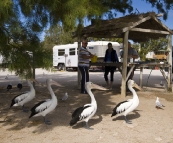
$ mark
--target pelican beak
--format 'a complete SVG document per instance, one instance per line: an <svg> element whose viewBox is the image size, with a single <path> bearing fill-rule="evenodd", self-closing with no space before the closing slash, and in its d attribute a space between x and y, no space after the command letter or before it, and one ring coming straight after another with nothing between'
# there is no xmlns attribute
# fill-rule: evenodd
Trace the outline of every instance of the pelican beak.
<svg viewBox="0 0 173 143"><path fill-rule="evenodd" d="M59 87L65 87L63 86L57 82L53 80L52 79L52 84L53 84Z"/></svg>
<svg viewBox="0 0 173 143"><path fill-rule="evenodd" d="M45 86L39 82L35 79L32 79L30 80L38 84L38 85Z"/></svg>
<svg viewBox="0 0 173 143"><path fill-rule="evenodd" d="M92 84L92 89L107 90L110 90L108 89L103 87L96 84Z"/></svg>
<svg viewBox="0 0 173 143"><path fill-rule="evenodd" d="M134 87L138 89L139 90L143 90L135 83L134 82L133 87Z"/></svg>

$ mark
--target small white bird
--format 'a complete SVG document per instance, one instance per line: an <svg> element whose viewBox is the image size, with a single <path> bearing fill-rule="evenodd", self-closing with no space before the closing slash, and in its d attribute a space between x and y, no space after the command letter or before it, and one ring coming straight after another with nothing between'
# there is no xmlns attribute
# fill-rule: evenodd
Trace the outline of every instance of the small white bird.
<svg viewBox="0 0 173 143"><path fill-rule="evenodd" d="M107 90L109 90L105 88L98 85L94 84L91 82L86 82L85 84L85 88L88 93L89 94L91 98L91 102L90 104L86 104L83 106L78 108L73 112L71 121L70 122L70 126L72 126L76 124L78 122L85 121L86 123L86 128L88 129L92 129L90 128L89 128L88 123L89 119L96 113L97 109L97 103L92 92L91 93L91 89Z"/></svg>
<svg viewBox="0 0 173 143"><path fill-rule="evenodd" d="M8 73L5 78L6 79L8 79L8 75L9 77Z"/></svg>
<svg viewBox="0 0 173 143"><path fill-rule="evenodd" d="M47 99L38 103L33 107L32 106L31 112L31 116L30 114L29 118L39 116L43 116L45 124L49 125L51 124L50 121L46 120L45 116L49 113L55 109L58 103L57 97L55 95L51 87L52 84L56 85L60 87L64 87L55 81L51 79L47 79L46 81L47 87L50 93L52 98L51 99Z"/></svg>
<svg viewBox="0 0 173 143"><path fill-rule="evenodd" d="M123 101L117 104L115 108L114 107L113 112L111 116L111 117L116 115L119 114L124 115L126 123L131 124L131 121L127 120L126 115L136 109L139 104L139 100L137 95L135 91L132 87L135 87L140 90L142 89L132 80L129 80L128 83L128 87L131 92L132 92L133 96L133 98L131 99L126 100L128 101Z"/></svg>
<svg viewBox="0 0 173 143"><path fill-rule="evenodd" d="M160 103L158 96L156 99L156 103L155 101L156 105L156 108L158 109L162 109L164 108L161 108L166 106L162 105L161 101Z"/></svg>
<svg viewBox="0 0 173 143"><path fill-rule="evenodd" d="M164 85L162 81L160 82L160 86L163 86Z"/></svg>
<svg viewBox="0 0 173 143"><path fill-rule="evenodd" d="M67 91L64 96L63 96L61 100L67 100L68 96L68 95Z"/></svg>

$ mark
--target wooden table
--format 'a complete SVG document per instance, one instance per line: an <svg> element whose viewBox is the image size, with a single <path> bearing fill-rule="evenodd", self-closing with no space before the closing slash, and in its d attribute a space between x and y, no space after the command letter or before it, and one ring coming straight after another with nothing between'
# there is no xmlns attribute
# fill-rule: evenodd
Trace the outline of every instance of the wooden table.
<svg viewBox="0 0 173 143"><path fill-rule="evenodd" d="M161 64L157 62L135 62L133 63L128 63L128 66L131 67L131 68L126 78L126 82L127 81L129 76L130 76L131 73L134 68L140 68L140 87L142 87L142 80L143 68L149 67L147 68L153 68L158 67L160 70L163 76L167 82L168 86L169 89L170 87L172 92L172 81L171 83L172 79L170 75L171 80L167 78L165 73L164 68L167 67L170 74L172 74L171 69L171 65L170 65L167 63ZM122 72L122 67L123 63L119 62L120 63L106 62L97 62L93 63L90 63L90 66L116 66L120 72L121 74Z"/></svg>

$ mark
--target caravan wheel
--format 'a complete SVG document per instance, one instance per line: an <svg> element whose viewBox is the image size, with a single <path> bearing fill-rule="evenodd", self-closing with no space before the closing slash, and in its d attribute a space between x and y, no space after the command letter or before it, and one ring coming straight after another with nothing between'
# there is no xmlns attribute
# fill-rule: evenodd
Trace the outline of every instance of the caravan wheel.
<svg viewBox="0 0 173 143"><path fill-rule="evenodd" d="M59 71L64 70L65 70L65 68L64 64L59 64L57 68Z"/></svg>

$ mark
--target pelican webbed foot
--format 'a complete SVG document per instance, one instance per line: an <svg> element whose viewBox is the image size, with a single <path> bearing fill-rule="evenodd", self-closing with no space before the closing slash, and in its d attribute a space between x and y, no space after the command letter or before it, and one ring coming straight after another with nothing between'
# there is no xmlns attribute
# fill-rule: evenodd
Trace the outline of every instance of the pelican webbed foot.
<svg viewBox="0 0 173 143"><path fill-rule="evenodd" d="M86 126L83 127L89 130L93 130L93 128L91 128L88 126L88 122L86 122Z"/></svg>
<svg viewBox="0 0 173 143"><path fill-rule="evenodd" d="M125 115L125 120L127 124L132 124L132 123L129 119L128 121Z"/></svg>
<svg viewBox="0 0 173 143"><path fill-rule="evenodd" d="M46 125L51 125L51 123L48 119L47 121L45 117L44 116L44 121Z"/></svg>
<svg viewBox="0 0 173 143"><path fill-rule="evenodd" d="M27 110L24 106L24 104L22 107L22 111L26 113L30 112L28 111L30 110Z"/></svg>

